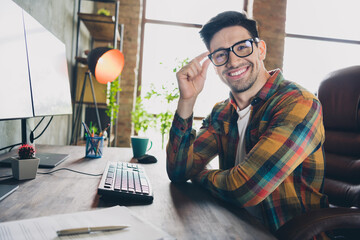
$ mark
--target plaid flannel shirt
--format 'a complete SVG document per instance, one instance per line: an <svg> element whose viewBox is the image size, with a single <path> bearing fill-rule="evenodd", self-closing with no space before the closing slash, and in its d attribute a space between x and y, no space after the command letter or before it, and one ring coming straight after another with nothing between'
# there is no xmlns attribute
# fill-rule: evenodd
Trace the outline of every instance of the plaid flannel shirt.
<svg viewBox="0 0 360 240"><path fill-rule="evenodd" d="M321 104L315 96L294 83L284 80L281 70L270 71L271 76L265 85L253 99L251 103L251 114L245 135L247 157L239 165L234 166L239 138L237 124L236 104L231 95L226 101L216 104L211 113L203 122L202 126L197 135L192 126L192 117L185 119L176 114L170 131L169 142L167 146L167 170L169 178L175 182L191 180L199 183L210 190L212 194L221 199L232 202L244 207L260 204L264 221L271 231L276 231L279 227L292 218L311 209L323 208L328 206L327 197L322 192L324 177L324 155L323 151L324 133ZM219 169L207 169L206 166L215 156L219 156Z"/></svg>

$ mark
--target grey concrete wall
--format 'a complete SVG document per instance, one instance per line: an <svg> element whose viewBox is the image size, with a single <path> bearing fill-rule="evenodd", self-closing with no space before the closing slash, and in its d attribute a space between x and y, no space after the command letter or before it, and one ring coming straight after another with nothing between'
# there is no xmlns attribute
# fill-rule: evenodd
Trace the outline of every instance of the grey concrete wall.
<svg viewBox="0 0 360 240"><path fill-rule="evenodd" d="M77 21L78 0L12 0L33 17L60 40L66 45L66 53L68 64L70 86L72 86L71 77L72 71L72 67L74 64L76 31ZM71 135L72 116L55 116L49 127L45 132L35 143L38 144L64 145L69 144ZM0 148L21 142L21 125L19 120L12 120L10 121L0 121L0 131L1 135L0 142ZM80 45L79 43L80 49L87 49L89 45L89 34L83 27L81 30ZM81 7L82 11L91 12L94 4L90 1L82 1ZM40 118L35 118L33 119L28 119L27 124L30 129L32 129L39 122ZM40 133L45 126L49 118L47 117L38 128L36 132L36 135Z"/></svg>

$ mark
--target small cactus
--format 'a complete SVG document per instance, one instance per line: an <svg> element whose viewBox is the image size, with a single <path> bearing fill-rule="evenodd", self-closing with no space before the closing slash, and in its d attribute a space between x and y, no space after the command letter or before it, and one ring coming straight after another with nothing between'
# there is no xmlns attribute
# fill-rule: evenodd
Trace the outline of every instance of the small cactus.
<svg viewBox="0 0 360 240"><path fill-rule="evenodd" d="M33 146L28 144L24 144L18 149L18 153L19 159L31 159L35 158L35 150Z"/></svg>

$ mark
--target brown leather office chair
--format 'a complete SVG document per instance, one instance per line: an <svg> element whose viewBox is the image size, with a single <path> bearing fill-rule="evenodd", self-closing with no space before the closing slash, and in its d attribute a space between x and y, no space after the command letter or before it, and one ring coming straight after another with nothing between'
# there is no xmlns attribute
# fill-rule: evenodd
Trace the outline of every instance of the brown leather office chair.
<svg viewBox="0 0 360 240"><path fill-rule="evenodd" d="M333 231L333 235L338 235L337 239L360 239L360 132L360 66L353 66L330 73L322 82L319 88L318 95L320 101L323 107L323 111L325 131L325 173L324 192L329 197L330 208L313 211L293 219L284 225L276 232L279 239L297 239L301 240L308 239L322 232L329 231Z"/></svg>

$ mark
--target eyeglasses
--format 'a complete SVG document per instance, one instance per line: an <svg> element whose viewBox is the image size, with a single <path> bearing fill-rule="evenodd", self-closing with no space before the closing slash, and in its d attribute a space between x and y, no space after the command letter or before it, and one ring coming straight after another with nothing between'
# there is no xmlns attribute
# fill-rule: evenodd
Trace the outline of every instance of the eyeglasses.
<svg viewBox="0 0 360 240"><path fill-rule="evenodd" d="M240 41L236 43L232 46L228 48L223 49L219 49L208 55L209 58L215 66L219 67L227 63L229 59L230 51L231 51L237 56L241 58L247 57L253 53L253 42L258 43L259 39L257 38L253 38L255 39L249 39Z"/></svg>

